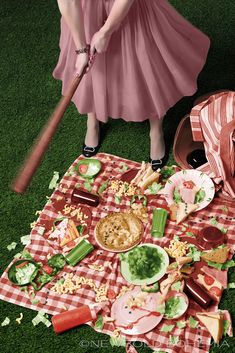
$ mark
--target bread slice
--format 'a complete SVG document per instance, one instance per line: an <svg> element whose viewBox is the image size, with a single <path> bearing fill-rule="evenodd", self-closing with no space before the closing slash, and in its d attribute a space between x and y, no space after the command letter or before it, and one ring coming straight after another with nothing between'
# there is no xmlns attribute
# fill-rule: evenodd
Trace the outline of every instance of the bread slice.
<svg viewBox="0 0 235 353"><path fill-rule="evenodd" d="M182 222L192 213L198 208L198 205L196 204L188 204L181 202L178 203L178 208L176 218L176 223L178 224Z"/></svg>
<svg viewBox="0 0 235 353"><path fill-rule="evenodd" d="M134 184L138 185L138 184L142 179L143 174L145 173L147 168L147 164L143 161L142 162L141 167L138 171L134 179L132 179L130 184Z"/></svg>
<svg viewBox="0 0 235 353"><path fill-rule="evenodd" d="M149 164L146 165L146 169L145 171L142 175L142 181L146 180L151 174L152 176L153 171L151 165Z"/></svg>
<svg viewBox="0 0 235 353"><path fill-rule="evenodd" d="M213 313L207 313L209 314L204 313L200 313L196 314L197 317L202 324L204 324L204 325L212 336L215 342L215 343L219 343L220 339L221 340L223 333L223 315L219 313L215 312Z"/></svg>
<svg viewBox="0 0 235 353"><path fill-rule="evenodd" d="M229 252L229 248L228 246L224 246L226 247L214 249L204 253L202 253L201 258L206 261L210 261L221 264L225 263L227 261Z"/></svg>

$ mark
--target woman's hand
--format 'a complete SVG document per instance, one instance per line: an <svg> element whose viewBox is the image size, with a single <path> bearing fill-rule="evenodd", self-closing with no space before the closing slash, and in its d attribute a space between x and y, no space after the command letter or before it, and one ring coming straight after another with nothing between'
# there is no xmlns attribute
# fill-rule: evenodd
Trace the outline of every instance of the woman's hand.
<svg viewBox="0 0 235 353"><path fill-rule="evenodd" d="M108 46L111 35L106 33L106 32L101 29L93 35L90 45L90 50L92 57L95 53L95 51L98 53L102 53L106 51Z"/></svg>
<svg viewBox="0 0 235 353"><path fill-rule="evenodd" d="M85 67L88 66L86 72L88 72L90 65L88 67L89 61L89 54L87 53L80 53L82 54L77 54L77 57L75 65L76 75L79 76L81 75Z"/></svg>

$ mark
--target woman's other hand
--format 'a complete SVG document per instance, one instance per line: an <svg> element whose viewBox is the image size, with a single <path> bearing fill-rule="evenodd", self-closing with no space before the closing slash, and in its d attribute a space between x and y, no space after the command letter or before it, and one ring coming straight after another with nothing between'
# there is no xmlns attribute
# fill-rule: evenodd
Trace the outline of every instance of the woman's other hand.
<svg viewBox="0 0 235 353"><path fill-rule="evenodd" d="M102 53L106 51L108 46L111 35L106 33L106 32L101 29L93 35L90 45L90 51L92 56L96 53L94 52L101 53Z"/></svg>

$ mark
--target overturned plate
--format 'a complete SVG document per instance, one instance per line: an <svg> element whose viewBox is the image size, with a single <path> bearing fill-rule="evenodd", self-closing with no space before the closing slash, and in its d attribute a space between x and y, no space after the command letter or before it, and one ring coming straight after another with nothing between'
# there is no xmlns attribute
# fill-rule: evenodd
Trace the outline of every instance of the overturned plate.
<svg viewBox="0 0 235 353"><path fill-rule="evenodd" d="M134 169L136 168L132 169L131 169L127 171L121 175L121 179L123 182L127 182L129 183L134 179L137 174L139 170L140 169Z"/></svg>
<svg viewBox="0 0 235 353"><path fill-rule="evenodd" d="M121 330L124 333L128 335L138 335L143 334L150 331L159 324L162 319L165 306L161 293L145 293L144 302L142 307L135 307L137 306L130 307L129 303L135 298L139 296L144 295L140 288L136 288L131 291L126 293L116 300L112 306L111 311L111 316L114 320L115 326Z"/></svg>

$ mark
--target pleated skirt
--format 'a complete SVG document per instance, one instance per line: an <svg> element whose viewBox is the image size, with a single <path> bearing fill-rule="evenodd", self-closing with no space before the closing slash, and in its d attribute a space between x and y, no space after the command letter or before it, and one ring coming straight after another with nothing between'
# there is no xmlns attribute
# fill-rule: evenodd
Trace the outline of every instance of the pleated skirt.
<svg viewBox="0 0 235 353"><path fill-rule="evenodd" d="M116 119L120 118L126 121L143 121L147 119L160 119L167 111L171 107L184 96L193 95L197 89L197 78L205 63L210 44L209 38L177 12L174 7L165 0L135 0L132 5L127 15L119 27L112 35L106 53L97 54L92 68L83 78L72 99L81 115L90 112L95 112L99 121L106 122L109 117ZM53 72L54 78L62 80L62 94L64 94L68 85L75 75L76 48L69 29L62 16L61 21L60 53L58 62ZM110 12L115 0L82 0L86 40L89 45L93 35L102 27Z"/></svg>

